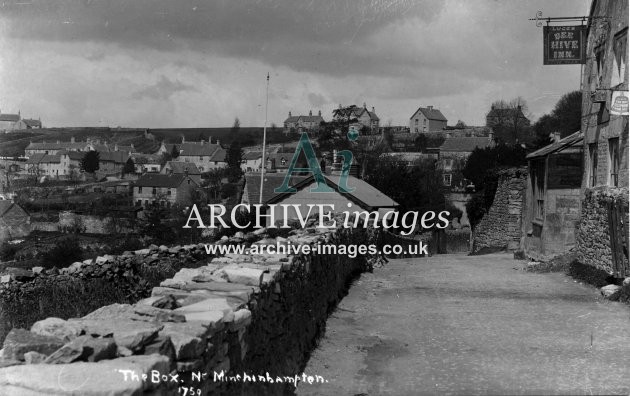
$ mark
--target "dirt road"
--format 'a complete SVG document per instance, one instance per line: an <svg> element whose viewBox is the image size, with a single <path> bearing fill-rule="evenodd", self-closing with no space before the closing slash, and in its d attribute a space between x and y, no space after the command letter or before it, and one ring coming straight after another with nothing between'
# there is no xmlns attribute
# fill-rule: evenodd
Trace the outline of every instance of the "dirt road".
<svg viewBox="0 0 630 396"><path fill-rule="evenodd" d="M328 382L324 384L301 384L296 391L300 395L382 395L456 394L630 394L630 308L622 304L602 300L596 288L580 284L562 274L535 274L522 271L523 262L514 260L508 255L495 254L482 256L441 255L427 258L395 260L371 274L365 274L355 283L327 323L327 332L309 361L305 373L322 375Z"/></svg>

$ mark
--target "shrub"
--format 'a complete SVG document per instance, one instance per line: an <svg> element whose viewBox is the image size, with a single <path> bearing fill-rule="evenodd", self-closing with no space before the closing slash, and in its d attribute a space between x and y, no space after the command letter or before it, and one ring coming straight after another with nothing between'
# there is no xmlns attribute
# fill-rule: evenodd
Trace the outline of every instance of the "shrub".
<svg viewBox="0 0 630 396"><path fill-rule="evenodd" d="M16 254L19 249L17 245L15 244L11 244L7 242L3 242L0 246L0 260L3 261L9 261L14 259Z"/></svg>
<svg viewBox="0 0 630 396"><path fill-rule="evenodd" d="M576 279L592 285L599 288L615 282L615 278L606 272L589 265L587 265L575 260L569 266L567 273L570 276Z"/></svg>
<svg viewBox="0 0 630 396"><path fill-rule="evenodd" d="M68 237L69 238L64 238L58 241L53 248L46 252L42 257L42 266L46 268L59 267L65 267L74 262L83 260L83 252L76 238Z"/></svg>

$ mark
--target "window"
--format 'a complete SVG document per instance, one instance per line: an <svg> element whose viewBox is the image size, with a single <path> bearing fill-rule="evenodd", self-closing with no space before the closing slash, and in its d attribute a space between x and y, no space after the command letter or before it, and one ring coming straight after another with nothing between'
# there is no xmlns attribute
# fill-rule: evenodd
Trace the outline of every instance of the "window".
<svg viewBox="0 0 630 396"><path fill-rule="evenodd" d="M615 35L614 39L613 50L614 54L612 75L611 82L611 87L613 87L623 83L625 79L626 68L627 64L627 49L628 45L627 38L628 29L626 28Z"/></svg>
<svg viewBox="0 0 630 396"><path fill-rule="evenodd" d="M618 187L618 174L620 161L619 160L619 138L612 138L608 140L609 146L609 177L608 184L609 186Z"/></svg>
<svg viewBox="0 0 630 396"><path fill-rule="evenodd" d="M152 194L155 195L157 194L157 189L158 188L154 187L152 189Z"/></svg>
<svg viewBox="0 0 630 396"><path fill-rule="evenodd" d="M283 156L281 159L281 165L284 165L282 166L286 165L286 161L287 162L285 158Z"/></svg>
<svg viewBox="0 0 630 396"><path fill-rule="evenodd" d="M444 159L444 169L448 171L452 170L453 164L453 159Z"/></svg>
<svg viewBox="0 0 630 396"><path fill-rule="evenodd" d="M136 205L137 206L141 206L142 202L142 200L137 200Z"/></svg>
<svg viewBox="0 0 630 396"><path fill-rule="evenodd" d="M170 188L168 188L167 193L168 196L171 196L172 194L172 189Z"/></svg>
<svg viewBox="0 0 630 396"><path fill-rule="evenodd" d="M452 180L452 175L450 174L443 174L443 184L446 186L451 186Z"/></svg>
<svg viewBox="0 0 630 396"><path fill-rule="evenodd" d="M141 186L137 188L138 193L142 193L142 187Z"/></svg>
<svg viewBox="0 0 630 396"><path fill-rule="evenodd" d="M539 160L532 163L531 179L532 185L534 211L534 219L543 220L544 211L545 189L545 160Z"/></svg>
<svg viewBox="0 0 630 396"><path fill-rule="evenodd" d="M202 161L203 161L203 156L199 156L199 160Z"/></svg>
<svg viewBox="0 0 630 396"><path fill-rule="evenodd" d="M415 121L415 125L417 126L419 122L419 119L416 118Z"/></svg>
<svg viewBox="0 0 630 396"><path fill-rule="evenodd" d="M589 144L589 167L588 182L587 180L588 187L592 187L596 186L597 182L597 143Z"/></svg>

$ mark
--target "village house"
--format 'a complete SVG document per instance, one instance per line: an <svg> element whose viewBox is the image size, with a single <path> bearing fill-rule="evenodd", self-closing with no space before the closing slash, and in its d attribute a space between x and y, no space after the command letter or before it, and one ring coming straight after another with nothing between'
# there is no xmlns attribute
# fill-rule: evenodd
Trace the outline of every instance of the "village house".
<svg viewBox="0 0 630 396"><path fill-rule="evenodd" d="M628 135L628 0L594 0L591 4L587 44L582 86L583 91L582 120L584 171L582 182L583 197L576 246L578 261L604 271L616 277L630 276L630 266L628 262L628 157L629 150Z"/></svg>
<svg viewBox="0 0 630 396"><path fill-rule="evenodd" d="M21 119L15 123L13 127L14 130L41 129L42 125L41 120L29 119Z"/></svg>
<svg viewBox="0 0 630 396"><path fill-rule="evenodd" d="M310 110L308 116L304 115L294 116L289 112L288 117L284 122L284 134L295 133L310 132L317 133L320 128L320 124L325 121L321 115L321 109L315 117Z"/></svg>
<svg viewBox="0 0 630 396"><path fill-rule="evenodd" d="M0 241L8 241L26 236L30 233L30 215L19 205L7 200L0 200Z"/></svg>
<svg viewBox="0 0 630 396"><path fill-rule="evenodd" d="M19 122L21 118L20 113L16 114L3 114L0 110L0 131L4 131L5 132L14 130L14 128L15 124Z"/></svg>
<svg viewBox="0 0 630 396"><path fill-rule="evenodd" d="M121 173L123 169L125 164L129 157L128 153L121 151L104 151L99 153L99 172L105 174L109 175Z"/></svg>
<svg viewBox="0 0 630 396"><path fill-rule="evenodd" d="M157 205L168 208L175 206L187 206L192 204L192 191L199 186L192 178L183 174L156 174L153 173L140 176L133 187L133 201L136 206L146 207L150 205Z"/></svg>
<svg viewBox="0 0 630 396"><path fill-rule="evenodd" d="M179 174L188 176L198 184L202 183L201 182L201 173L197 167L194 163L190 163L179 161L168 161L159 173L164 174L170 175L171 174Z"/></svg>
<svg viewBox="0 0 630 396"><path fill-rule="evenodd" d="M123 152L129 154L134 151L133 145L129 146L116 145L110 146L105 142L103 142L99 139L88 139L85 141L76 141L73 136L69 142L59 140L51 142L44 141L40 142L30 142L28 146L25 149L25 156L29 157L34 154L57 154L61 151L72 151L79 152L98 151L99 153L106 152Z"/></svg>
<svg viewBox="0 0 630 396"><path fill-rule="evenodd" d="M135 173L139 174L148 173L158 173L161 171L160 156L156 154L149 154L139 153L135 152L130 155L134 163Z"/></svg>
<svg viewBox="0 0 630 396"><path fill-rule="evenodd" d="M527 155L528 165L528 172L522 218L523 236L522 249L528 257L542 258L554 256L568 251L575 246L577 229L580 216L581 192L583 144L583 134L579 131L562 139L556 134L553 143Z"/></svg>
<svg viewBox="0 0 630 396"><path fill-rule="evenodd" d="M244 172L259 172L261 168L262 160L262 151L250 151L244 153L242 158L241 169Z"/></svg>
<svg viewBox="0 0 630 396"><path fill-rule="evenodd" d="M371 111L368 111L365 102L362 108L354 105L344 107L340 104L338 109L333 110L333 121L348 123L350 126L359 131L362 129L367 131L371 134L378 133L379 129L380 118L376 114L373 106Z"/></svg>
<svg viewBox="0 0 630 396"><path fill-rule="evenodd" d="M66 157L62 162L62 156L57 154L34 154L29 157L26 163L27 174L31 176L40 177L44 176L56 178L62 178L67 174L69 167L69 161Z"/></svg>
<svg viewBox="0 0 630 396"><path fill-rule="evenodd" d="M476 148L484 149L493 145L492 136L487 137L454 137L446 139L439 149L438 169L442 171L443 184L449 191L462 191L466 190L470 183L461 173L466 163L467 159Z"/></svg>
<svg viewBox="0 0 630 396"><path fill-rule="evenodd" d="M347 176L347 186L355 189L349 193L340 193L338 183L339 175L324 175L326 182L334 191L326 193L311 193L310 189L316 181L312 175L294 184L297 193L285 193L273 196L265 204L305 205L310 204L330 204L334 205L333 213L341 213L347 211L370 211L378 212L381 216L392 210L397 210L399 204L363 180L353 176ZM284 221L283 211L275 211L273 220L268 219L268 225ZM298 215L294 209L287 212L288 219L298 219ZM317 212L315 208L313 213Z"/></svg>
<svg viewBox="0 0 630 396"><path fill-rule="evenodd" d="M447 120L440 110L432 108L434 106L428 106L426 107L419 107L414 114L410 117L409 126L411 133L422 133L445 130L447 124Z"/></svg>
<svg viewBox="0 0 630 396"><path fill-rule="evenodd" d="M227 167L226 156L226 150L218 143L212 144L210 138L207 143L202 140L199 142L187 142L182 137L182 143L178 144L169 144L162 142L157 154L162 154L166 153L171 154L174 148L179 151L179 155L176 159L183 162L192 163L196 165L200 172L206 172L215 169Z"/></svg>

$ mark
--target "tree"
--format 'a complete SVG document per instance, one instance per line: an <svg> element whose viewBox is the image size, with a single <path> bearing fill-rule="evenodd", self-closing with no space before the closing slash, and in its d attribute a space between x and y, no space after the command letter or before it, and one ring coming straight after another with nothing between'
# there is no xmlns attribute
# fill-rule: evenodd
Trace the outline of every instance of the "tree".
<svg viewBox="0 0 630 396"><path fill-rule="evenodd" d="M467 127L467 125L464 121L460 120L458 120L454 128L463 129Z"/></svg>
<svg viewBox="0 0 630 396"><path fill-rule="evenodd" d="M238 139L234 139L230 145L227 152L226 159L227 165L228 167L227 172L228 180L231 182L235 182L241 177L242 173L241 166L243 154L243 151L239 142Z"/></svg>
<svg viewBox="0 0 630 396"><path fill-rule="evenodd" d="M177 145L173 145L172 149L170 154L172 159L175 159L179 157L180 153L178 148Z"/></svg>
<svg viewBox="0 0 630 396"><path fill-rule="evenodd" d="M160 165L163 166L168 162L172 160L172 156L171 153L165 152L160 156Z"/></svg>
<svg viewBox="0 0 630 396"><path fill-rule="evenodd" d="M100 155L98 151L88 151L83 157L80 163L81 170L87 173L93 173L100 169Z"/></svg>
<svg viewBox="0 0 630 396"><path fill-rule="evenodd" d="M240 121L238 117L236 117L234 121L233 125L231 129L231 133L233 138L235 138L240 130Z"/></svg>
<svg viewBox="0 0 630 396"><path fill-rule="evenodd" d="M528 111L528 106L525 100L521 96L509 101L500 100L492 103L491 109L486 118L486 126L492 128L495 140L499 143L511 145L519 143L529 143L532 139L532 133L528 116L531 116Z"/></svg>
<svg viewBox="0 0 630 396"><path fill-rule="evenodd" d="M135 164L132 158L130 156L123 167L123 174L130 174L135 173Z"/></svg>
<svg viewBox="0 0 630 396"><path fill-rule="evenodd" d="M560 137L563 138L580 130L581 126L581 117L582 95L582 91L572 91L562 96L550 114L546 114L540 117L533 127L536 139L534 143L537 148L542 147L551 143L550 135L556 132L560 133Z"/></svg>

